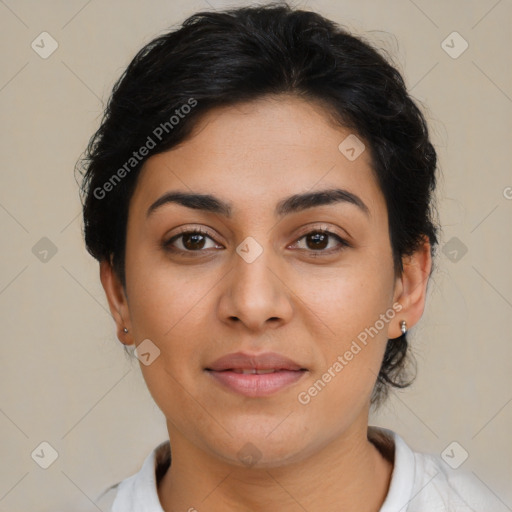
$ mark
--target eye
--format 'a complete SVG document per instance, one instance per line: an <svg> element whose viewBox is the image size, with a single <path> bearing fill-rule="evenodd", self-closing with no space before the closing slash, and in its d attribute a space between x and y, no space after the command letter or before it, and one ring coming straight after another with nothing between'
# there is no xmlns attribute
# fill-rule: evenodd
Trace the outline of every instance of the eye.
<svg viewBox="0 0 512 512"><path fill-rule="evenodd" d="M193 230L183 231L164 242L164 248L172 252L200 252L206 249L219 247L218 245L208 233L208 232L198 228ZM211 247L207 247L207 239L214 243ZM177 248L175 244L177 241Z"/></svg>
<svg viewBox="0 0 512 512"><path fill-rule="evenodd" d="M348 242L336 234L324 229L316 229L307 233L297 240L294 245L300 245L300 240L305 240L305 247L298 247L299 249L314 253L330 253L337 252L351 246ZM333 247L329 247L330 243L330 240L338 241L338 245Z"/></svg>

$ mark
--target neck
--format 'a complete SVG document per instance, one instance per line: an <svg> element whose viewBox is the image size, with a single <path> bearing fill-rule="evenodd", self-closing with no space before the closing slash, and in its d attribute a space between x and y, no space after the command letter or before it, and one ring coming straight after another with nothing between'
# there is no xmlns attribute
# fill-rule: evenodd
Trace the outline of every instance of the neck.
<svg viewBox="0 0 512 512"><path fill-rule="evenodd" d="M320 451L295 463L265 469L242 467L223 462L193 445L176 430L170 430L170 436L173 440L171 465L159 484L159 497L164 511L181 510L207 510L211 512L247 512L277 510L282 512L340 510L347 512L378 512L387 494L393 466L367 438L366 428L356 428L326 446Z"/></svg>

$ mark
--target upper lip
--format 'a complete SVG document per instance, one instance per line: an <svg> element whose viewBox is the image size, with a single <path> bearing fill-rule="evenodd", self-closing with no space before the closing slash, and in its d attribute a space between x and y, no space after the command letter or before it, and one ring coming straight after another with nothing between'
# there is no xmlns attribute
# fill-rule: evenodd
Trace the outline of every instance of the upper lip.
<svg viewBox="0 0 512 512"><path fill-rule="evenodd" d="M273 369L278 370L283 370L296 371L305 369L301 365L290 359L280 354L273 352L267 352L259 354L252 354L240 352L231 353L221 357L206 367L206 370L220 371L237 369L242 370L246 369L265 370Z"/></svg>

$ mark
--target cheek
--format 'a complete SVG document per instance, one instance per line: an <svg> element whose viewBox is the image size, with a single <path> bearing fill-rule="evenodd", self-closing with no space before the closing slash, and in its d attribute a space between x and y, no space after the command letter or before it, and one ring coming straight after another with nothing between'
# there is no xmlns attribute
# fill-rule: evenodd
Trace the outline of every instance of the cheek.
<svg viewBox="0 0 512 512"><path fill-rule="evenodd" d="M310 398L320 408L331 408L338 412L354 410L368 399L377 377L387 341L388 327L395 314L390 302L392 295L393 276L385 262L378 264L370 259L360 259L358 263L345 268L340 268L323 279L302 277L297 282L297 293L305 302L303 318L309 323L307 327L314 343L321 354L321 360L309 384L314 387L301 390L306 393L303 402Z"/></svg>
<svg viewBox="0 0 512 512"><path fill-rule="evenodd" d="M134 334L139 340L150 339L159 349L158 365L141 367L149 386L164 387L170 392L174 387L178 392L180 385L193 389L191 377L201 370L200 357L206 346L211 346L215 341L210 338L211 317L206 309L211 309L204 297L207 291L190 283L184 287L178 279L171 282L157 281L147 301L137 301L132 310L134 326Z"/></svg>
<svg viewBox="0 0 512 512"><path fill-rule="evenodd" d="M326 334L326 346L341 349L361 332L373 325L390 307L390 301L393 291L393 278L388 266L383 262L376 264L370 259L360 258L357 262L353 261L345 266L321 272L303 272L296 276L293 288L294 292L304 304L303 318L307 318L311 323L309 330L314 333L321 329L322 334ZM388 329L380 329L385 337Z"/></svg>
<svg viewBox="0 0 512 512"><path fill-rule="evenodd" d="M203 306L204 300L214 283L212 272L208 273L204 271L198 270L191 273L190 268L180 269L179 265L172 264L162 255L153 253L148 249L133 251L126 261L127 288L129 300L130 314L134 328L139 336L154 337L163 341L173 338L173 333L179 332L184 324L189 324L195 321ZM189 333L192 340L194 333Z"/></svg>
<svg viewBox="0 0 512 512"><path fill-rule="evenodd" d="M200 357L206 346L210 346L216 341L211 339L212 315L212 307L210 296L218 279L218 274L211 271L198 271L193 273L180 271L178 266L155 260L154 256L146 255L141 250L140 254L133 253L132 260L127 259L127 285L131 320L136 344L146 339L151 340L160 351L158 359L149 366L140 365L152 393L159 388L165 388L167 393L180 388L180 384L191 387L190 379L194 372L201 370Z"/></svg>
<svg viewBox="0 0 512 512"><path fill-rule="evenodd" d="M165 271L156 265L148 266L150 271L140 270L145 267L141 265L130 274L131 280L129 289L130 299L130 312L136 344L148 338L159 350L159 356L149 365L140 364L141 370L149 391L156 403L167 418L180 422L185 417L188 421L199 422L203 421L195 401L190 399L190 393L195 394L195 386L193 378L201 368L200 361L201 350L208 339L208 326L211 322L206 322L208 304L205 297L212 285L199 280L192 282L184 279L183 274L169 275L169 268Z"/></svg>

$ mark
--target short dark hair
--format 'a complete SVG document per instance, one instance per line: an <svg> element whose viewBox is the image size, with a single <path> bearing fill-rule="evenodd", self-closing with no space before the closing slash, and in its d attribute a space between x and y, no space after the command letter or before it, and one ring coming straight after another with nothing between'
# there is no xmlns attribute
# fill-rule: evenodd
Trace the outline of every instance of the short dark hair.
<svg viewBox="0 0 512 512"><path fill-rule="evenodd" d="M290 94L325 106L325 111L341 126L350 129L366 142L372 158L372 168L386 201L395 274L403 272L402 257L413 254L427 238L434 256L438 227L435 221L434 193L436 182L436 152L429 140L427 125L422 113L409 95L400 72L363 37L351 35L346 29L316 13L293 8L284 3L211 12L199 12L186 19L181 27L156 38L140 50L116 83L105 110L101 125L91 139L78 167L83 176L82 189L84 232L87 249L98 261L109 260L121 281L125 285L124 259L128 209L140 169L149 156L168 150L186 139L202 115L213 108L254 100L269 95ZM406 374L408 343L405 334L388 342L371 403L379 402L387 393L389 386L405 387L413 381Z"/></svg>

